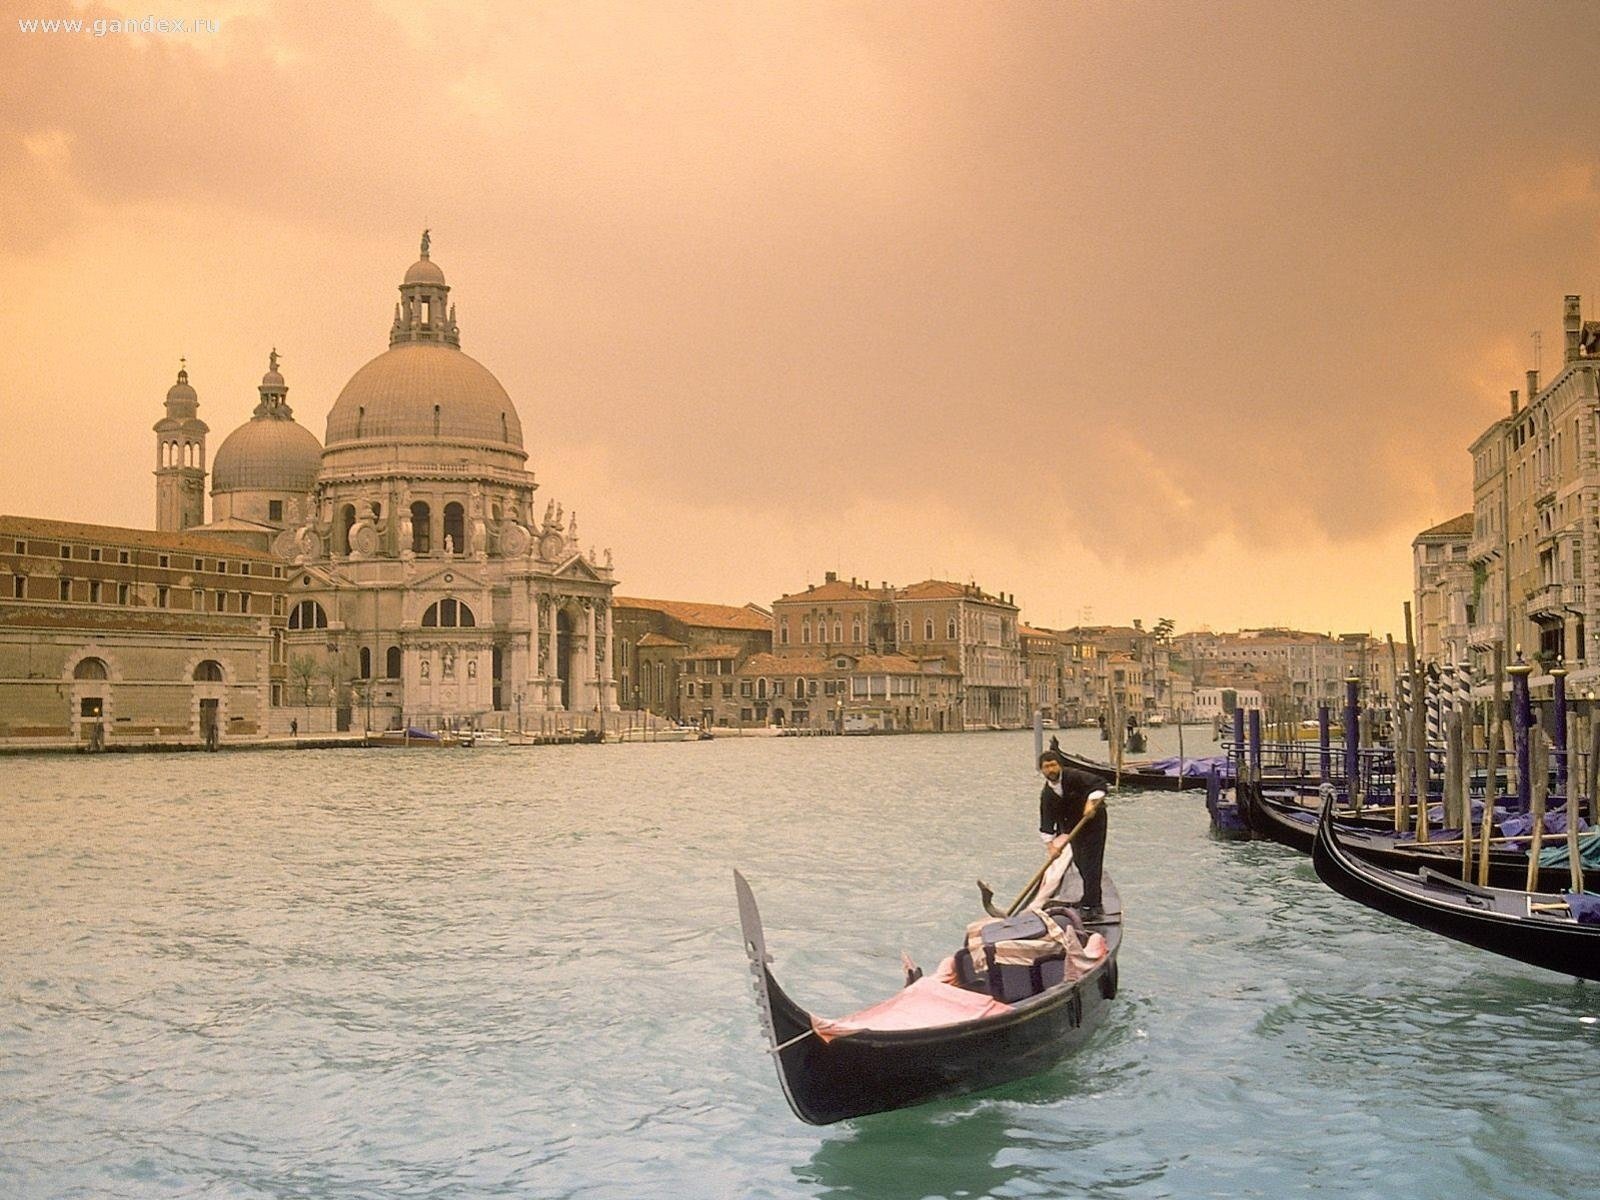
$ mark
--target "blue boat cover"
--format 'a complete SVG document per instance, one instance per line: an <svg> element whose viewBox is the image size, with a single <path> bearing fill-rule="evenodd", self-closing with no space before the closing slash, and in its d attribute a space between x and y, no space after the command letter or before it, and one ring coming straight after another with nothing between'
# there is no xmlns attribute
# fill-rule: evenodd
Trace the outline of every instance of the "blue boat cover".
<svg viewBox="0 0 1600 1200"><path fill-rule="evenodd" d="M1180 761L1184 778L1205 777L1214 768L1224 778L1232 778L1232 765L1229 756L1218 756L1195 758L1186 757L1182 759L1175 757L1151 760L1130 765L1139 770L1168 775L1179 775Z"/></svg>
<svg viewBox="0 0 1600 1200"><path fill-rule="evenodd" d="M1570 894L1564 896L1569 909L1578 923L1588 925L1600 925L1600 895L1584 893Z"/></svg>

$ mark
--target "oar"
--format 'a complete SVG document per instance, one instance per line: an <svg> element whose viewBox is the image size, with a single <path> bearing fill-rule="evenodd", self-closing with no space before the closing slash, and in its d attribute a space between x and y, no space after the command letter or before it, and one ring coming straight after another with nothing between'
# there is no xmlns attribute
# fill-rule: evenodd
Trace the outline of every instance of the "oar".
<svg viewBox="0 0 1600 1200"><path fill-rule="evenodd" d="M987 884L979 879L978 884L984 908L990 915L1003 919L1011 917L1019 911L1035 892L1052 862L1059 856L1059 852L1048 857L1015 900L1008 910L1001 912L993 904L993 893ZM1101 801L1105 798L1105 791L1096 791L1089 795L1089 804L1080 820L1065 836L1068 846L1097 812Z"/></svg>

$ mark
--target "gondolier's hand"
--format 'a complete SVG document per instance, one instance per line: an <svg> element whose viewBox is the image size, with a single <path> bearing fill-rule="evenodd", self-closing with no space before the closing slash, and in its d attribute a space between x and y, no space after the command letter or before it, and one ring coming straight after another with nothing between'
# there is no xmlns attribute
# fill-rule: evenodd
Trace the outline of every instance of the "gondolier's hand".
<svg viewBox="0 0 1600 1200"><path fill-rule="evenodd" d="M1048 853L1050 858L1053 859L1059 856L1069 843L1068 835L1064 834L1059 834L1052 838L1048 845Z"/></svg>

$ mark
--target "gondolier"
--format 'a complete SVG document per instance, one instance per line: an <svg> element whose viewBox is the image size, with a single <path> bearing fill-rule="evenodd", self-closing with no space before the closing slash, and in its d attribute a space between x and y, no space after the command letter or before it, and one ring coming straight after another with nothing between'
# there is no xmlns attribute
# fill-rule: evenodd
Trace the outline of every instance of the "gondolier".
<svg viewBox="0 0 1600 1200"><path fill-rule="evenodd" d="M1040 835L1054 858L1068 843L1068 834L1077 829L1071 840L1075 863L1083 880L1083 893L1080 912L1086 921L1102 916L1102 867L1108 824L1104 801L1090 801L1090 794L1101 790L1100 781L1088 773L1068 767L1062 754L1052 748L1040 755L1039 768L1046 781L1040 793Z"/></svg>

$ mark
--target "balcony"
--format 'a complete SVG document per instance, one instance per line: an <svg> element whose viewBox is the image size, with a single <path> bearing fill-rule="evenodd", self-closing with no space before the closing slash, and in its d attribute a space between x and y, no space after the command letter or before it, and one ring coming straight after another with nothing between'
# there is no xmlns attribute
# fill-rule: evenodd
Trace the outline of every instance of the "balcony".
<svg viewBox="0 0 1600 1200"><path fill-rule="evenodd" d="M1529 594L1527 598L1527 611L1530 618L1537 621L1562 619L1571 605L1581 602L1582 587L1551 582Z"/></svg>
<svg viewBox="0 0 1600 1200"><path fill-rule="evenodd" d="M1480 537L1474 536L1468 543L1468 558L1470 562L1483 562L1497 558L1503 553L1503 547L1500 535L1487 535Z"/></svg>
<svg viewBox="0 0 1600 1200"><path fill-rule="evenodd" d="M1488 651L1495 645L1502 643L1504 638L1504 628L1502 623L1495 621L1474 622L1468 628L1468 645L1471 649Z"/></svg>

